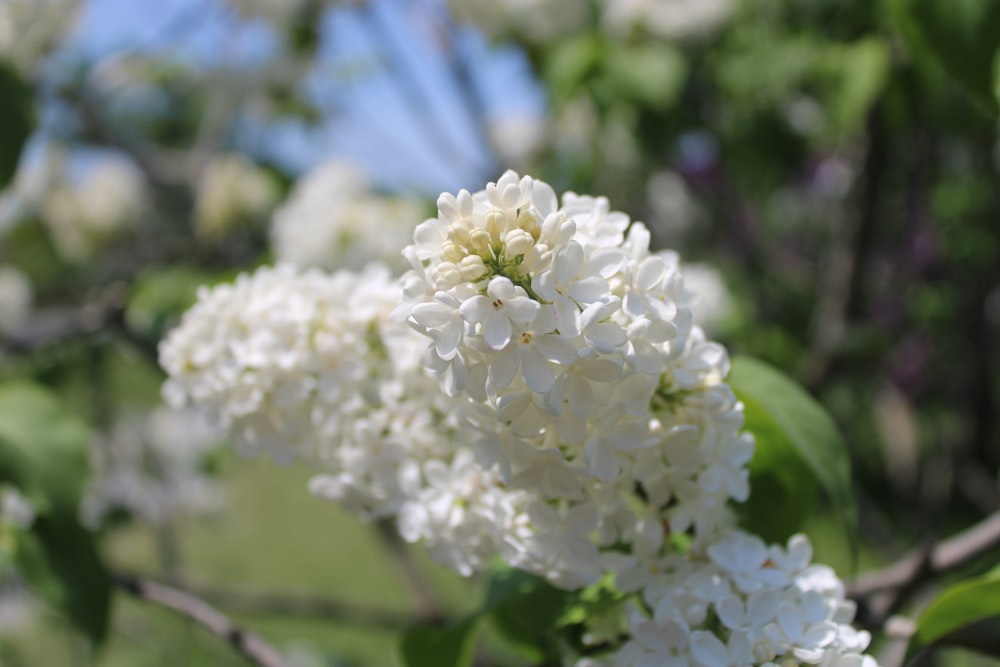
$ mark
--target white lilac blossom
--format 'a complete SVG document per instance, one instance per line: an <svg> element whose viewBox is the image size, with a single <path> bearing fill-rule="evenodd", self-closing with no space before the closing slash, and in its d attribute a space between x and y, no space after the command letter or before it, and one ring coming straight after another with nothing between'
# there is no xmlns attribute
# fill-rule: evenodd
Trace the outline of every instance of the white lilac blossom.
<svg viewBox="0 0 1000 667"><path fill-rule="evenodd" d="M546 526L528 517L531 494L502 486L497 472L483 469L472 461L473 433L457 422L456 399L441 392L436 378L422 370L423 338L408 326L387 317L401 296L387 269L373 264L360 274L344 270L328 276L316 269L302 272L286 265L241 276L235 283L202 290L199 301L161 346L161 363L170 375L163 392L174 406L196 405L224 428L244 451L268 451L281 460L299 456L319 470L309 486L316 497L337 502L346 510L364 519L397 515L401 535L409 541L422 541L436 558L465 574L483 570L504 550L513 558L535 559L556 576L571 576L536 552L540 533Z"/></svg>
<svg viewBox="0 0 1000 667"><path fill-rule="evenodd" d="M91 447L91 461L92 477L81 507L82 518L88 525L97 526L106 515L117 509L126 510L149 524L161 524L181 513L191 514L209 512L220 507L222 500L222 490L214 478L205 470L206 457L219 445L220 437L218 431L210 427L204 417L191 409L179 410L160 407L149 412L126 415L120 418L108 433L96 438Z"/></svg>
<svg viewBox="0 0 1000 667"><path fill-rule="evenodd" d="M97 249L135 227L146 209L147 191L145 180L138 168L125 159L108 158L91 165L79 179L56 188L48 196L43 206L43 214L59 254L71 260L84 260L91 256Z"/></svg>
<svg viewBox="0 0 1000 667"><path fill-rule="evenodd" d="M428 338L425 368L442 376L443 387L461 399L455 414L476 434L474 446L479 465L496 472L505 486L549 499L560 516L592 516L590 556L561 564L558 574L546 568L560 550L525 538L509 560L564 587L577 588L599 576L597 546L648 541L651 522L669 521L676 531L694 530L697 540L705 543L731 523L728 502L745 500L748 494L746 464L753 452L752 438L741 433L741 408L723 381L729 369L726 353L692 324L678 258L672 253L651 253L647 228L610 208L606 199L568 193L560 203L548 184L510 172L481 192L440 196L438 216L417 226L413 244L405 250L413 269L404 278L404 302L395 312ZM528 525L552 532L536 504ZM581 532L559 538L581 555Z"/></svg>
<svg viewBox="0 0 1000 667"><path fill-rule="evenodd" d="M875 667L875 659L863 654L871 639L867 632L854 630L850 625L856 611L855 604L846 598L843 585L828 567L811 564L812 552L808 539L801 535L792 536L786 547L768 546L757 537L735 530L723 534L706 552L695 551L657 558L620 556L617 560L617 583L624 591L641 590L645 612L636 607L628 613L629 639L609 662L617 667L631 667L637 665L695 665L702 667L802 664Z"/></svg>
<svg viewBox="0 0 1000 667"><path fill-rule="evenodd" d="M340 160L324 163L307 174L297 183L289 199L274 213L271 229L271 241L277 260L303 268L316 267L332 270L344 268L358 269L374 259L401 268L399 249L409 241L415 221L421 218L421 206L413 199L377 195L362 172L353 164Z"/></svg>
<svg viewBox="0 0 1000 667"><path fill-rule="evenodd" d="M33 299L33 294L30 281L24 273L14 267L0 265L0 336L7 336L15 334L22 328L27 321L31 311Z"/></svg>
<svg viewBox="0 0 1000 667"><path fill-rule="evenodd" d="M195 214L196 228L200 236L211 239L220 237L235 224L265 216L278 200L277 185L267 173L239 154L222 154L214 157L206 164L199 177L196 191Z"/></svg>
<svg viewBox="0 0 1000 667"><path fill-rule="evenodd" d="M242 442L299 454L323 470L311 483L311 491L365 518L395 515L404 540L424 543L432 555L464 575L483 570L496 557L570 591L611 578L625 599L589 631L610 642L608 653L579 660L579 667L719 666L817 664L827 667L873 667L874 661L863 653L871 637L848 626L855 613L832 569L811 564L811 547L801 535L780 548L736 529L731 505L748 499L753 436L743 432L743 407L725 382L730 368L726 349L707 338L688 308L692 295L676 252L651 252L649 230L600 198L568 193L560 199L546 183L510 171L482 191L440 195L437 216L418 225L404 254L411 270L394 282L383 267L326 274L279 266L201 293L199 302L161 347L168 398L205 407Z"/></svg>

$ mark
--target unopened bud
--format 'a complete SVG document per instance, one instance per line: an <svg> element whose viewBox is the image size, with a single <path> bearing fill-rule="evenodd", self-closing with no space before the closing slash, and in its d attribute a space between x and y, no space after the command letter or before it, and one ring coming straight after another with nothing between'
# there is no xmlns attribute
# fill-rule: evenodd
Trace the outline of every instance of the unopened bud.
<svg viewBox="0 0 1000 667"><path fill-rule="evenodd" d="M488 253L490 250L493 238L489 232L483 229L476 228L470 233L468 247L478 254L482 255Z"/></svg>
<svg viewBox="0 0 1000 667"><path fill-rule="evenodd" d="M534 240L538 240L541 234L541 229L537 217L529 211L523 209L517 217L516 223L519 228L531 235Z"/></svg>
<svg viewBox="0 0 1000 667"><path fill-rule="evenodd" d="M481 256L477 255L468 255L461 260L460 269L462 278L467 281L473 282L478 280L488 273L488 269L485 265Z"/></svg>
<svg viewBox="0 0 1000 667"><path fill-rule="evenodd" d="M509 259L527 253L534 245L534 240L531 234L521 229L515 229L506 234L505 240L505 254Z"/></svg>
<svg viewBox="0 0 1000 667"><path fill-rule="evenodd" d="M457 263L462 261L466 254L459 245L451 241L446 241L442 246L441 256L443 261Z"/></svg>
<svg viewBox="0 0 1000 667"><path fill-rule="evenodd" d="M485 214L485 228L495 239L501 239L508 228L507 217L503 211L498 209L492 209Z"/></svg>

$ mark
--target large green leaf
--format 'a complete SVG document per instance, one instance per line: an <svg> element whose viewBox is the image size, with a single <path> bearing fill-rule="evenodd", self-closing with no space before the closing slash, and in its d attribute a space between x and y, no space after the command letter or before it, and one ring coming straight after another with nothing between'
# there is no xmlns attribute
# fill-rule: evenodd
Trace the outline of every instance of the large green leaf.
<svg viewBox="0 0 1000 667"><path fill-rule="evenodd" d="M16 172L22 150L34 127L33 97L31 91L11 65L0 59L0 191L8 184Z"/></svg>
<svg viewBox="0 0 1000 667"><path fill-rule="evenodd" d="M838 44L827 49L823 65L832 69L837 82L830 90L831 96L823 101L828 105L834 131L839 135L845 135L861 129L869 111L887 84L889 77L891 60L888 46L882 39L866 38L849 45Z"/></svg>
<svg viewBox="0 0 1000 667"><path fill-rule="evenodd" d="M553 634L574 598L572 593L555 588L543 578L515 569L509 568L496 571L490 577L484 609L491 623L510 644L529 660L536 662L553 657Z"/></svg>
<svg viewBox="0 0 1000 667"><path fill-rule="evenodd" d="M76 513L57 512L40 515L27 533L18 537L15 558L19 569L33 590L54 607L62 611L76 628L89 638L94 645L102 643L107 633L110 616L112 587L110 576L100 557L94 535L80 524Z"/></svg>
<svg viewBox="0 0 1000 667"><path fill-rule="evenodd" d="M768 364L748 357L734 357L728 382L744 407L747 430L755 435L756 451L751 467L751 503L748 508L762 512L748 517L754 528L764 527L763 535L770 539L781 539L800 527L812 497L812 489L816 484L823 489L843 520L851 542L856 545L856 509L852 492L848 452L838 430L826 410L799 385ZM781 522L785 525L767 527L768 521Z"/></svg>
<svg viewBox="0 0 1000 667"><path fill-rule="evenodd" d="M26 382L12 382L0 386L0 481L15 485L31 503L37 514L30 527L18 532L14 547L16 563L28 582L47 602L64 612L72 623L97 645L106 635L111 603L111 581L98 553L93 535L79 523L79 503L88 468L87 459L89 432L86 426L64 408L53 394L43 387Z"/></svg>
<svg viewBox="0 0 1000 667"><path fill-rule="evenodd" d="M435 665L461 667L470 667L473 661L476 636L478 634L479 620L478 616L472 616L448 627L418 626L405 632L400 642L400 654L405 667L424 667Z"/></svg>
<svg viewBox="0 0 1000 667"><path fill-rule="evenodd" d="M74 508L78 505L88 470L88 448L89 432L87 426L68 412L50 391L33 383L17 381L0 385L0 481L7 481L18 487L40 513L53 509Z"/></svg>
<svg viewBox="0 0 1000 667"><path fill-rule="evenodd" d="M952 585L931 602L918 619L915 632L908 648L908 654L912 656L924 649L936 644L969 648L1000 657L1000 572L995 571L989 574Z"/></svg>
<svg viewBox="0 0 1000 667"><path fill-rule="evenodd" d="M996 93L998 79L997 64L1000 53L1000 2L991 0L893 0L890 5L896 25L916 59L921 62L932 61L941 67L953 78L965 87L981 105L996 114L1000 106Z"/></svg>

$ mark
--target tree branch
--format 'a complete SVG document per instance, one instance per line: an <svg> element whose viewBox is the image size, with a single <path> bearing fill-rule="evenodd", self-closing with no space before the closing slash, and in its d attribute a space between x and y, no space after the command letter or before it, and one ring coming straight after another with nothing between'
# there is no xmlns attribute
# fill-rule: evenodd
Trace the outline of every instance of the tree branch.
<svg viewBox="0 0 1000 667"><path fill-rule="evenodd" d="M917 586L928 578L962 566L987 551L1000 545L1000 510L990 515L974 526L928 549L920 549L909 552L893 564L883 569L860 576L847 590L848 596L857 599L878 593Z"/></svg>
<svg viewBox="0 0 1000 667"><path fill-rule="evenodd" d="M213 634L229 643L235 650L259 667L289 667L281 653L258 635L237 626L223 614L202 600L188 593L157 583L131 576L118 575L113 578L116 586L134 597L171 610L202 626Z"/></svg>
<svg viewBox="0 0 1000 667"><path fill-rule="evenodd" d="M357 605L341 601L319 597L260 590L237 590L195 583L184 580L183 587L194 595L234 612L259 615L278 615L286 617L323 618L354 626L384 629L402 630L418 624L427 624L440 620L435 616L424 616L417 613L409 613Z"/></svg>

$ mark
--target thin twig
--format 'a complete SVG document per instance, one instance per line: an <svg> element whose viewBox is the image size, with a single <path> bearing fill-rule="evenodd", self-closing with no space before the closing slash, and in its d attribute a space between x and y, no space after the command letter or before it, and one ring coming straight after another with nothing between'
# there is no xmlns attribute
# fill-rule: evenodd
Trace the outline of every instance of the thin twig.
<svg viewBox="0 0 1000 667"><path fill-rule="evenodd" d="M883 569L862 575L848 588L848 595L853 598L863 598L876 593L898 589L921 583L928 578L962 566L987 551L1000 545L1000 510L990 515L974 526L928 549L921 549L909 552L893 564Z"/></svg>
<svg viewBox="0 0 1000 667"><path fill-rule="evenodd" d="M400 630L420 624L432 623L437 617L427 617L417 614L357 605L351 603L319 597L283 592L228 589L185 581L183 588L200 598L233 612L256 615L277 615L285 617L319 618L340 622L346 625L384 629Z"/></svg>
<svg viewBox="0 0 1000 667"><path fill-rule="evenodd" d="M169 609L200 625L228 643L239 653L259 667L288 667L287 663L278 650L273 647L257 634L238 627L223 614L202 600L186 592L150 581L134 577L120 575L115 577L114 581L118 588L137 598Z"/></svg>

